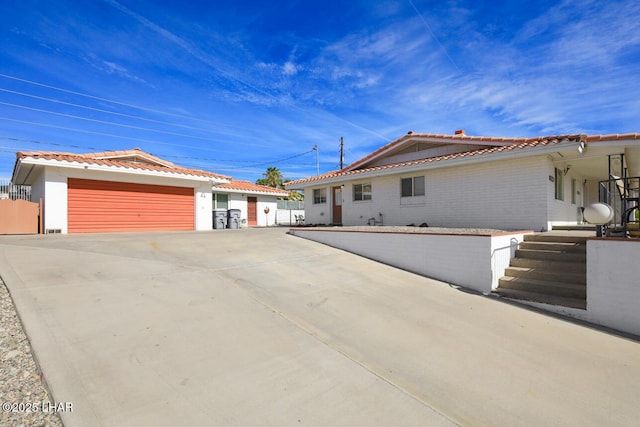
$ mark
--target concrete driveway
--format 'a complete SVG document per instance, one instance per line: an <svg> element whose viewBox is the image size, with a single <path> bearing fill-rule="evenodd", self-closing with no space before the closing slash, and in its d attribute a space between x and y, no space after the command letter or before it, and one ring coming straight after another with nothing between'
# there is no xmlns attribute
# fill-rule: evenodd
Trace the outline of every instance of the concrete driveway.
<svg viewBox="0 0 640 427"><path fill-rule="evenodd" d="M299 426L469 425L474 426L591 426L637 425L640 415L640 344L636 341L467 292L288 234L282 228L200 232L0 237L0 273L11 292L56 402L73 402L73 412L61 414L66 426Z"/></svg>

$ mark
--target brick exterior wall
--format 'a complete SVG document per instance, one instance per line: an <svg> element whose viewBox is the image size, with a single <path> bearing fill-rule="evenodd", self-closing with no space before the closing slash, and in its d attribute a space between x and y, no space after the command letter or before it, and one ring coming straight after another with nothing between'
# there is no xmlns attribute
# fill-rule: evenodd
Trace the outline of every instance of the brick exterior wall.
<svg viewBox="0 0 640 427"><path fill-rule="evenodd" d="M554 165L545 155L518 159L486 162L464 166L433 168L416 172L353 180L343 182L343 204L342 213L343 225L367 225L371 217L379 221L381 212L384 225L402 225L427 223L431 226L492 228L508 230L532 229L537 231L549 229L551 223L577 222L577 205L571 205L571 174L565 177L565 202L556 201L554 197L554 183L549 180L549 176L553 176ZM328 224L332 222L331 186L341 185L337 183L322 188L327 188L327 203L313 205L313 188L306 189L307 201L305 207L306 224ZM400 198L400 178L425 175L426 196L412 199ZM353 184L372 183L372 201L353 201Z"/></svg>
<svg viewBox="0 0 640 427"><path fill-rule="evenodd" d="M370 218L380 219L381 212L384 225L401 225L426 223L435 227L471 227L516 230L527 229L540 230L549 228L548 217L549 191L553 199L554 185L549 180L550 161L544 156L504 161L487 162L473 165L422 170L418 172L355 180L344 182L342 215L343 225L367 225ZM327 204L314 205L311 199L314 189L307 189L309 202L305 206L307 224L331 224L331 208L332 204L330 187L327 187ZM412 199L400 198L400 181L402 177L425 176L425 196ZM353 201L353 184L371 182L373 194L372 201Z"/></svg>

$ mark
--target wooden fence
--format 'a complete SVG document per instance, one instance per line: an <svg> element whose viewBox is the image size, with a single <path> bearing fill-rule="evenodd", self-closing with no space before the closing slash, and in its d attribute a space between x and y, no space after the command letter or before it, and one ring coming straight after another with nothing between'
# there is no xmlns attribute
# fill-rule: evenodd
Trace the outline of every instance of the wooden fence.
<svg viewBox="0 0 640 427"><path fill-rule="evenodd" d="M0 235L13 234L38 234L40 227L40 204L18 199L18 200L4 199L0 201Z"/></svg>

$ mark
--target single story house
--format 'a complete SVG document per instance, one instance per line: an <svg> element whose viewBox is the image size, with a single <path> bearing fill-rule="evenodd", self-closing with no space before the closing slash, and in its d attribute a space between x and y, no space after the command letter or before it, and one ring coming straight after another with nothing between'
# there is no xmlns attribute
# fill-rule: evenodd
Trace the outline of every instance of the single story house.
<svg viewBox="0 0 640 427"><path fill-rule="evenodd" d="M242 224L248 226L267 226L276 224L277 202L278 198L288 197L289 192L281 189L255 184L248 181L232 179L230 182L213 186L213 204L214 209L238 209L241 211L240 216Z"/></svg>
<svg viewBox="0 0 640 427"><path fill-rule="evenodd" d="M378 225L405 225L426 223L430 226L489 228L508 230L532 229L536 231L549 230L555 225L568 225L582 222L582 208L599 200L600 182L615 177L640 177L640 133L589 136L584 134L525 138L508 138L465 135L464 131L456 131L454 135L409 133L382 147L340 170L286 183L286 189L305 190L305 220L307 224Z"/></svg>
<svg viewBox="0 0 640 427"><path fill-rule="evenodd" d="M183 168L138 149L129 150L82 154L55 152L18 152L12 175L12 183L32 186L31 201L43 200L43 230L47 233L67 233L164 230L208 230L212 228L212 186L230 182L230 177L200 170Z"/></svg>

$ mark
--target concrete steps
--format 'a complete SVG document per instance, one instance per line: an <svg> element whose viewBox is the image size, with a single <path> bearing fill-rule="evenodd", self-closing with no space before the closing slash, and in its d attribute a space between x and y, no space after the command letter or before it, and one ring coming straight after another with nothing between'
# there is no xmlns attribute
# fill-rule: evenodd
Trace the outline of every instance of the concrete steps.
<svg viewBox="0 0 640 427"><path fill-rule="evenodd" d="M535 292L521 291L517 291L510 289L502 289L498 294L504 297L514 299L555 305L579 309L586 309L586 299L572 298L563 297Z"/></svg>
<svg viewBox="0 0 640 427"><path fill-rule="evenodd" d="M520 249L516 251L516 257L524 259L534 260L559 261L563 263L566 262L586 262L586 253L575 251L570 251L546 249L532 249L528 248L526 249Z"/></svg>
<svg viewBox="0 0 640 427"><path fill-rule="evenodd" d="M596 227L595 225L587 224L583 224L579 225L554 225L553 228L554 231L596 231Z"/></svg>
<svg viewBox="0 0 640 427"><path fill-rule="evenodd" d="M546 233L530 234L524 236L524 242L538 242L555 243L578 244L586 244L586 240L590 237L584 236L575 235L552 232ZM595 232L593 236L595 238Z"/></svg>
<svg viewBox="0 0 640 427"><path fill-rule="evenodd" d="M586 275L582 273L577 272L548 271L543 268L509 267L505 271L505 277L515 277L523 279L541 280L543 281L565 283L586 284Z"/></svg>
<svg viewBox="0 0 640 427"><path fill-rule="evenodd" d="M549 242L543 241L539 242L535 241L524 241L520 246L521 249L534 249L555 251L568 252L575 252L579 253L583 252L584 248L580 243L562 242Z"/></svg>
<svg viewBox="0 0 640 427"><path fill-rule="evenodd" d="M566 273L586 273L586 254L582 262L558 260L551 261L551 260L516 257L517 258L512 259L510 266L515 267L526 268L535 271ZM532 256L528 252L526 256Z"/></svg>
<svg viewBox="0 0 640 427"><path fill-rule="evenodd" d="M505 276L499 280L499 287L493 292L504 297L582 309L586 308L586 237L582 236L563 235L562 233L541 233L541 234L526 235L510 265L505 271Z"/></svg>
<svg viewBox="0 0 640 427"><path fill-rule="evenodd" d="M562 282L532 279L526 278L506 276L500 279L500 286L510 289L549 294L553 294L559 296L571 298L586 298L586 285L584 284Z"/></svg>

